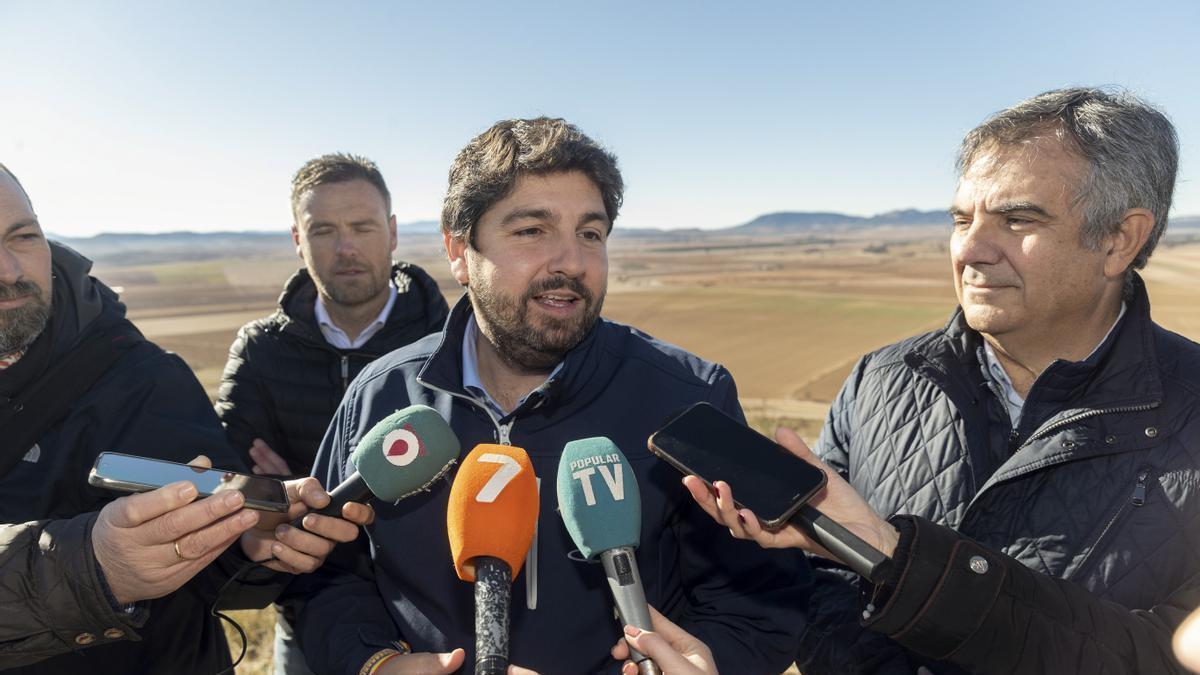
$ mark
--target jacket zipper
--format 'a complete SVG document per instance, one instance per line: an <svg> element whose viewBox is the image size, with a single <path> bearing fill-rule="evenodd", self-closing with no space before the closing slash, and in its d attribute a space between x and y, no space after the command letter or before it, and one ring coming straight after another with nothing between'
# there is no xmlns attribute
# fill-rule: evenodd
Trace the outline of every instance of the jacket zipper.
<svg viewBox="0 0 1200 675"><path fill-rule="evenodd" d="M1092 544L1084 558L1070 576L1070 580L1080 580L1083 574L1089 570L1095 554L1114 526L1126 513L1131 508L1137 508L1145 505L1148 478L1150 473L1150 469L1143 469L1137 474L1134 488L1128 499L1124 501L1107 522L1099 535Z"/></svg>
<svg viewBox="0 0 1200 675"><path fill-rule="evenodd" d="M525 561L526 583L526 605L529 610L536 610L538 601L538 584L537 555L539 531L539 523L535 522L533 539ZM425 387L468 402L484 411L493 424L496 430L499 444L511 446L511 431L514 421L502 425L492 410L472 397L446 390L418 379L419 383ZM538 488L540 496L540 478L535 476Z"/></svg>
<svg viewBox="0 0 1200 675"><path fill-rule="evenodd" d="M341 357L341 372L343 391L343 395L347 391L349 380L349 356L344 354Z"/></svg>
<svg viewBox="0 0 1200 675"><path fill-rule="evenodd" d="M1046 426L1034 432L1025 442L1021 444L1018 450L1025 448L1031 443L1047 436L1054 431L1077 421L1100 415L1109 414L1146 411L1158 407L1159 401L1135 406L1129 406L1085 411Z"/></svg>

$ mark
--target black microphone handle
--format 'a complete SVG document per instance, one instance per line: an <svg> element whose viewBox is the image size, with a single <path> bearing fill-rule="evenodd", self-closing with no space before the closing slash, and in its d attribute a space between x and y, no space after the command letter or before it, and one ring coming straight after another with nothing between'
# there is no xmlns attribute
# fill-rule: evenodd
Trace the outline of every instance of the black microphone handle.
<svg viewBox="0 0 1200 675"><path fill-rule="evenodd" d="M875 584L881 583L886 576L893 560L815 508L806 504L790 520L800 527L814 540L829 551L856 573Z"/></svg>
<svg viewBox="0 0 1200 675"><path fill-rule="evenodd" d="M341 518L343 505L350 502L365 502L371 495L371 491L358 471L356 471L330 492L330 503L325 507L313 512L323 515Z"/></svg>
<svg viewBox="0 0 1200 675"><path fill-rule="evenodd" d="M476 580L474 584L476 651L475 675L506 675L509 663L509 623L512 571L508 563L498 558L487 556L480 556L473 559Z"/></svg>

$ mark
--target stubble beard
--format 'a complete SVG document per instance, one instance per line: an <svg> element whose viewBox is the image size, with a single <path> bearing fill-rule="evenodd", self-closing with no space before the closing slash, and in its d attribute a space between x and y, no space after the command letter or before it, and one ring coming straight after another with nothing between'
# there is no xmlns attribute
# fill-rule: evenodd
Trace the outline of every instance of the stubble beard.
<svg viewBox="0 0 1200 675"><path fill-rule="evenodd" d="M337 280L335 276L337 268L331 273L329 280L320 278L309 270L322 295L338 305L348 307L353 307L368 303L376 298L387 289L391 270L390 264L385 267L386 271L382 273L369 264L363 264L367 271L365 278L361 282Z"/></svg>
<svg viewBox="0 0 1200 675"><path fill-rule="evenodd" d="M0 311L0 356L23 351L41 335L49 321L51 308L42 291L36 284L27 280L19 280L13 284L0 284L0 300L10 300L30 295L30 301L19 307Z"/></svg>
<svg viewBox="0 0 1200 675"><path fill-rule="evenodd" d="M493 288L486 282L472 282L469 290L481 331L495 348L501 360L510 367L525 371L546 372L562 361L566 354L581 342L598 319L605 296L603 291L596 298L578 279L556 276L533 283L518 300ZM536 326L529 319L529 304L534 296L558 289L569 289L580 297L577 301L585 303L584 311L575 318L563 319L541 316Z"/></svg>

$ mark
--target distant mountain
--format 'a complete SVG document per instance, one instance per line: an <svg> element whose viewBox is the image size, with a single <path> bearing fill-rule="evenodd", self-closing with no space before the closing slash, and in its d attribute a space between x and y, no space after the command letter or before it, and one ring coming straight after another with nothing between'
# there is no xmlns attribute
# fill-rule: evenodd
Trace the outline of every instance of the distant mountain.
<svg viewBox="0 0 1200 675"><path fill-rule="evenodd" d="M949 221L946 211L923 211L912 209L907 209L888 212L869 217L862 217L833 212L779 212L762 215L744 224L722 229L725 233L749 235L792 233L817 229L828 230L841 230L887 226L940 225Z"/></svg>
<svg viewBox="0 0 1200 675"><path fill-rule="evenodd" d="M417 234L440 233L441 229L440 221L436 220L422 220L406 223L398 223L397 228L398 234Z"/></svg>
<svg viewBox="0 0 1200 675"><path fill-rule="evenodd" d="M1173 217L1169 219L1167 230L1168 233L1181 229L1200 229L1200 215L1186 216Z"/></svg>

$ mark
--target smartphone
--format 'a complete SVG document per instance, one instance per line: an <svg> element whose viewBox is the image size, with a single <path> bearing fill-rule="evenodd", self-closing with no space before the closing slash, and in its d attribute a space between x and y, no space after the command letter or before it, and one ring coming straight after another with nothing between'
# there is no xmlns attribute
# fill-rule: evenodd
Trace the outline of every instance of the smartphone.
<svg viewBox="0 0 1200 675"><path fill-rule="evenodd" d="M192 481L202 498L228 490L240 490L244 496L246 507L263 511L288 512L289 503L285 487L280 480L237 473L219 469L208 469L162 460L112 452L103 452L98 457L88 476L88 483L94 486L124 492L145 492L179 481Z"/></svg>
<svg viewBox="0 0 1200 675"><path fill-rule="evenodd" d="M711 488L714 481L723 481L730 485L738 507L751 509L766 529L782 528L802 506L826 485L825 473L795 456L788 450L706 403L697 403L676 416L648 438L649 450L686 475L696 475Z"/></svg>

